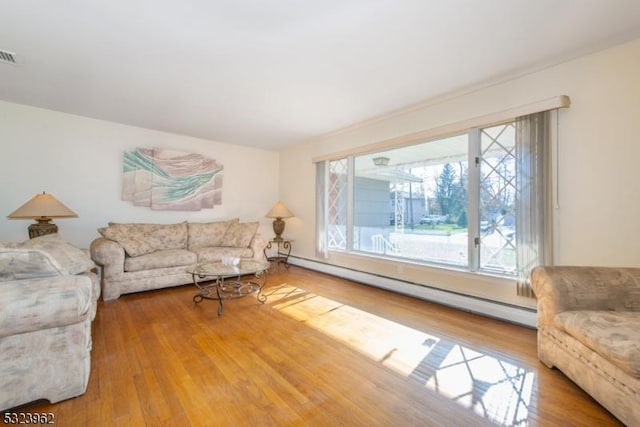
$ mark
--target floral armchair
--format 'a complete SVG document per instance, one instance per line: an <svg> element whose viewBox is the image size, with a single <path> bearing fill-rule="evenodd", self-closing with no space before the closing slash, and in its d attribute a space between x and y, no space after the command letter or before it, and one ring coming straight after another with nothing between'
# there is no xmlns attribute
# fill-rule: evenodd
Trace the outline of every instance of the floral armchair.
<svg viewBox="0 0 640 427"><path fill-rule="evenodd" d="M100 287L96 274L90 272L95 266L86 252L72 246L56 235L47 235L21 243L0 243L0 411L45 398L53 403L82 394L86 391L90 373L91 323L95 316Z"/></svg>

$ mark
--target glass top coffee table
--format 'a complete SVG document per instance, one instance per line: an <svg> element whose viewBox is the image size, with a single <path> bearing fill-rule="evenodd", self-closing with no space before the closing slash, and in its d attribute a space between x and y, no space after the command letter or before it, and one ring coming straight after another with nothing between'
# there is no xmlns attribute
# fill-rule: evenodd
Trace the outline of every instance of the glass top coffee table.
<svg viewBox="0 0 640 427"><path fill-rule="evenodd" d="M257 300L263 304L267 298L261 291L266 281L266 273L271 263L266 261L242 259L237 264L217 262L213 263L203 263L192 266L187 269L187 273L191 274L197 291L193 299L194 303L199 303L204 299L214 299L219 301L218 310L218 317L223 313L223 300L242 297L257 292Z"/></svg>

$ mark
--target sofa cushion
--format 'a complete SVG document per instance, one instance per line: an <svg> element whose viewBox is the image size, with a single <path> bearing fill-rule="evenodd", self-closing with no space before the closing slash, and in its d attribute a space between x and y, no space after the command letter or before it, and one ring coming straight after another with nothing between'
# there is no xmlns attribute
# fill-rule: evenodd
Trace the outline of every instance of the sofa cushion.
<svg viewBox="0 0 640 427"><path fill-rule="evenodd" d="M222 240L222 244L219 246L230 247L249 247L250 244L253 237L257 231L259 224L258 222L240 223L239 222L230 224Z"/></svg>
<svg viewBox="0 0 640 427"><path fill-rule="evenodd" d="M127 272L131 272L181 266L186 266L194 264L197 262L197 258L196 254L185 249L170 249L166 250L161 250L151 253L135 257L129 257L125 258L124 269Z"/></svg>
<svg viewBox="0 0 640 427"><path fill-rule="evenodd" d="M108 226L110 227L97 229L100 234L107 239L119 243L124 249L127 254L132 257L138 256L150 253L155 251L155 248L148 243L142 236L135 234L128 234L122 227L112 226Z"/></svg>
<svg viewBox="0 0 640 427"><path fill-rule="evenodd" d="M24 279L77 274L91 270L95 265L86 252L66 242L56 234L52 234L35 238L22 243L6 245L0 249L0 280L7 280Z"/></svg>
<svg viewBox="0 0 640 427"><path fill-rule="evenodd" d="M238 223L239 219L236 218L232 220L202 223L190 222L188 224L188 249L193 250L198 248L222 246L223 239L227 230L232 223Z"/></svg>
<svg viewBox="0 0 640 427"><path fill-rule="evenodd" d="M555 326L572 336L577 340L633 377L640 379L640 312L624 312L584 310L582 311L568 311L560 313L555 317Z"/></svg>
<svg viewBox="0 0 640 427"><path fill-rule="evenodd" d="M95 267L94 263L91 259L87 251L76 247L67 242L57 234L50 234L25 241L21 246L30 249L39 249L44 251L55 259L61 267L60 272L67 275L74 275L88 271Z"/></svg>
<svg viewBox="0 0 640 427"><path fill-rule="evenodd" d="M220 262L223 256L224 257L253 258L253 250L250 248L216 247L208 247L206 248L200 248L195 250L198 263L211 262Z"/></svg>
<svg viewBox="0 0 640 427"><path fill-rule="evenodd" d="M61 275L60 270L60 266L55 259L42 250L21 248L0 248L0 281L25 279L55 276Z"/></svg>
<svg viewBox="0 0 640 427"><path fill-rule="evenodd" d="M109 223L109 227L115 227L120 230L128 236L143 240L149 244L154 250L177 249L186 249L188 232L187 227L187 221L174 224L156 224L134 223Z"/></svg>

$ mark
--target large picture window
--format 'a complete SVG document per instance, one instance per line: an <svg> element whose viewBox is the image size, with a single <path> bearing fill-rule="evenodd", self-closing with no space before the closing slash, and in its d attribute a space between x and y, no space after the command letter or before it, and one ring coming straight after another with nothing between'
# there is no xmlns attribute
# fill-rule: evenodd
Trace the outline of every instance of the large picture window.
<svg viewBox="0 0 640 427"><path fill-rule="evenodd" d="M546 112L524 118L472 129L463 133L380 151L347 156L327 162L327 173L323 175L327 208L322 237L328 241L328 250L346 251L407 260L508 276L528 275L528 271L543 255L541 234L546 230L544 225L546 176L544 148L548 143L546 132Z"/></svg>
<svg viewBox="0 0 640 427"><path fill-rule="evenodd" d="M353 250L423 261L465 266L468 262L467 211L468 136L464 134L386 151L358 156L354 160L353 229L354 239Z"/></svg>

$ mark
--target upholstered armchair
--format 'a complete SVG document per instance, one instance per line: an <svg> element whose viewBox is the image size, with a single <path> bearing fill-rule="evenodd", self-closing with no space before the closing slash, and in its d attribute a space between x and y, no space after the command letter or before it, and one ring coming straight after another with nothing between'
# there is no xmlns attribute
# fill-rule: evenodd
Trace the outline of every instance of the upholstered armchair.
<svg viewBox="0 0 640 427"><path fill-rule="evenodd" d="M627 425L640 426L640 268L574 267L560 266L556 267L538 267L532 273L532 286L538 300L538 354L541 361L549 367L556 367Z"/></svg>
<svg viewBox="0 0 640 427"><path fill-rule="evenodd" d="M90 373L91 323L95 316L100 287L96 274L89 271L95 267L87 253L68 244L54 234L36 238L20 244L0 244L0 411L45 398L53 403L82 394L86 391Z"/></svg>

